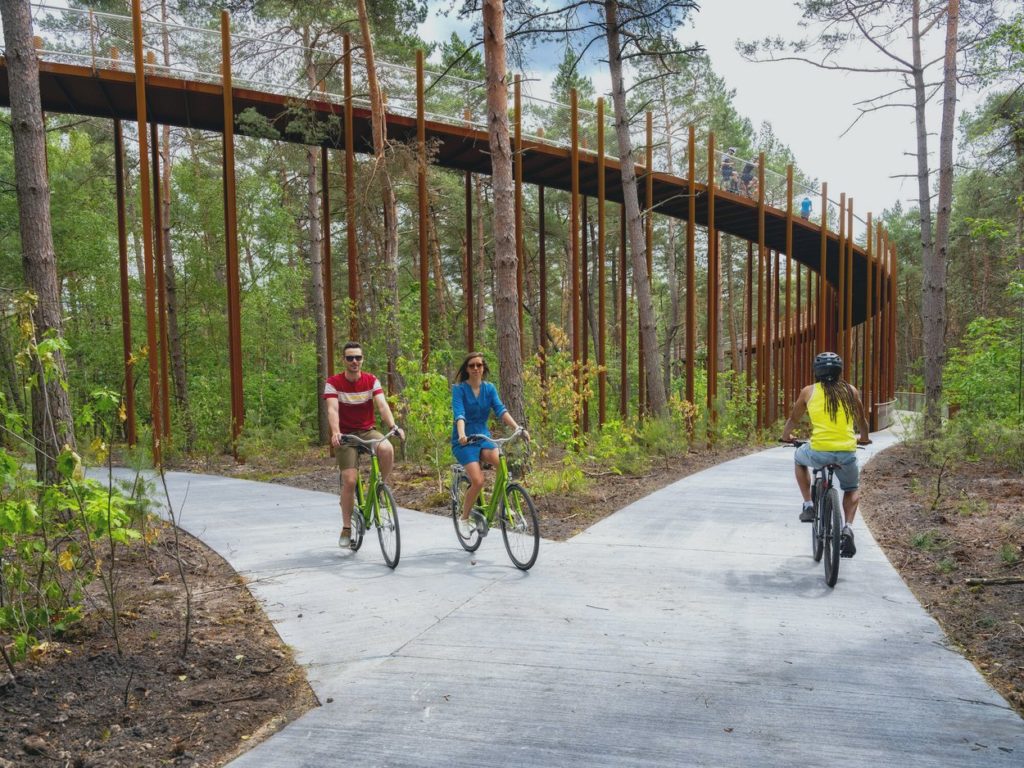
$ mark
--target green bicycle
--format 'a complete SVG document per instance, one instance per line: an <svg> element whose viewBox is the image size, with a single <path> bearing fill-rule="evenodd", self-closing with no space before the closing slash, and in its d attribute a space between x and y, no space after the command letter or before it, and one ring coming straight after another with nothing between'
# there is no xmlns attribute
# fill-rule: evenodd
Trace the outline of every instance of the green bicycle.
<svg viewBox="0 0 1024 768"><path fill-rule="evenodd" d="M482 490L470 515L477 526L467 537L459 527L465 495L471 484L461 464L452 465L450 494L451 514L459 542L466 551L473 552L479 548L483 538L496 523L500 524L506 550L515 566L522 570L528 570L534 565L539 551L540 534L535 504L527 491L521 484L511 481L503 448L504 444L522 437L524 431L520 429L507 438L495 438L477 434L467 436L467 444L489 441L497 445L499 456L494 486L488 499Z"/></svg>
<svg viewBox="0 0 1024 768"><path fill-rule="evenodd" d="M390 430L382 439L364 440L355 435L342 435L341 442L355 447L360 454L370 455L370 473L367 482L360 476L355 488L355 503L351 523L351 550L358 551L363 542L364 535L371 525L375 526L385 562L392 570L398 565L400 554L400 530L397 509L392 492L381 477L377 449L382 442L397 433L397 427Z"/></svg>

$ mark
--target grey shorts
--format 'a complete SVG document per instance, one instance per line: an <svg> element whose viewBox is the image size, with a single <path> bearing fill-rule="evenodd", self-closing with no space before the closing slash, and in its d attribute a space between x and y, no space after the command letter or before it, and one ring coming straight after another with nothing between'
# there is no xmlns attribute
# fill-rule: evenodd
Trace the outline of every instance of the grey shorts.
<svg viewBox="0 0 1024 768"><path fill-rule="evenodd" d="M796 449L794 458L796 463L803 466L813 468L820 468L830 464L836 464L840 466L835 475L843 491L853 491L859 487L859 467L857 461L856 451L820 451L812 450L809 443L805 443Z"/></svg>

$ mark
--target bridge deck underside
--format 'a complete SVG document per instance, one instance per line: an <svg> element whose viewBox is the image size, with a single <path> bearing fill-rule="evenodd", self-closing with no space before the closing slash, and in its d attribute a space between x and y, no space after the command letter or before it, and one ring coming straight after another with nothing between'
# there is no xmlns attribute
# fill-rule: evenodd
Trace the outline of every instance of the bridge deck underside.
<svg viewBox="0 0 1024 768"><path fill-rule="evenodd" d="M51 112L136 120L134 70L94 70L87 67L40 62L40 85L43 110ZM146 86L148 119L152 122L217 132L224 132L222 86L215 84L148 75ZM434 147L433 163L442 167L490 175L491 168L487 134L467 124L463 126L426 121L427 142ZM569 191L571 182L571 151L532 140L524 140L523 182ZM688 215L688 195L696 194L696 224L707 226L709 201L706 185L658 172L653 180L655 211L684 221ZM289 129L296 104L292 97L238 88L232 89L235 115L251 108L272 124L282 140L304 143L302 136ZM756 200L715 190L715 225L719 231L758 243L758 213ZM793 223L793 259L817 271L820 266L820 227L796 218ZM343 111L339 105L324 101L310 100L303 102L326 128L323 145L339 149L345 146ZM867 261L864 249L856 246L853 267L853 323L864 321ZM765 207L765 243L768 248L782 253L786 250L786 211ZM598 188L596 155L584 151L580 153L580 193L596 199ZM354 108L353 135L355 151L366 152L371 147L370 114L366 108ZM416 141L416 120L408 116L391 114L388 118L389 137L401 141ZM623 197L619 162L609 159L605 169L606 200L621 204ZM838 236L830 231L826 241L827 280L834 285L838 283ZM0 56L0 106L10 104L6 64ZM644 168L637 166L637 178L642 179ZM641 184L641 206L645 195Z"/></svg>

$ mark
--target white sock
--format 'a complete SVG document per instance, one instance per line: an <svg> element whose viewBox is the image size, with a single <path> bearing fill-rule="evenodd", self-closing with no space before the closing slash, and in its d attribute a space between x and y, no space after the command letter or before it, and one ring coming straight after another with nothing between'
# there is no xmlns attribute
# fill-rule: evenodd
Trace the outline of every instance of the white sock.
<svg viewBox="0 0 1024 768"><path fill-rule="evenodd" d="M806 509L813 509L813 502L811 501L804 501L803 504L803 508Z"/></svg>

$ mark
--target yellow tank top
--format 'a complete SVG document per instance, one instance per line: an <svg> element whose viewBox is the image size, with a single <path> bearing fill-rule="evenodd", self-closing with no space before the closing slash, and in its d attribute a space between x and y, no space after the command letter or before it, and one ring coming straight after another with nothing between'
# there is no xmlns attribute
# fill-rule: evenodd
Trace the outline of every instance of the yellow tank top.
<svg viewBox="0 0 1024 768"><path fill-rule="evenodd" d="M831 419L827 411L825 394L819 382L815 384L807 405L807 411L812 423L811 449L819 451L856 451L856 440L853 415L848 414L840 402L835 421Z"/></svg>

